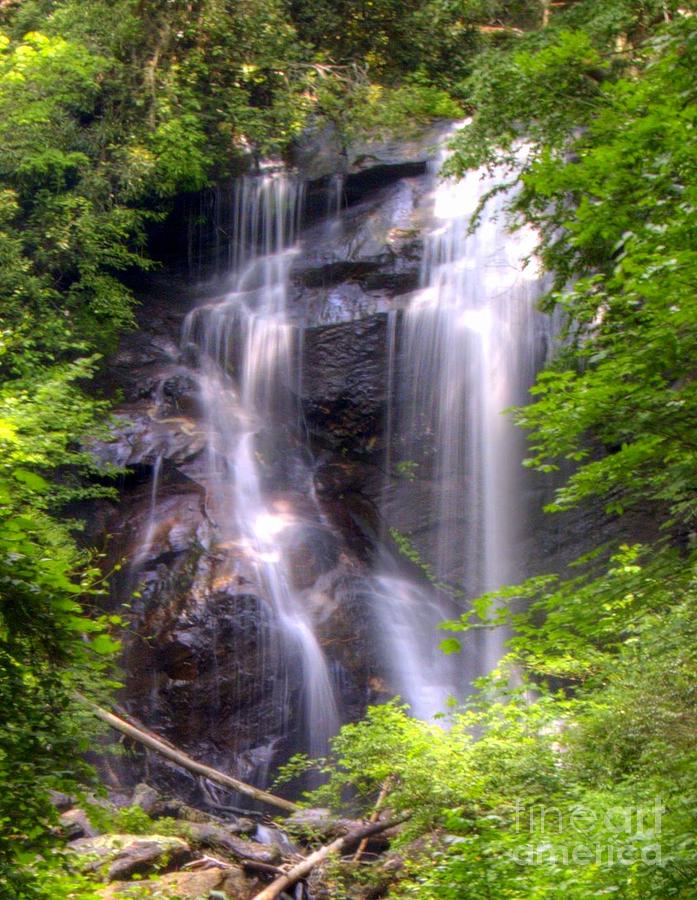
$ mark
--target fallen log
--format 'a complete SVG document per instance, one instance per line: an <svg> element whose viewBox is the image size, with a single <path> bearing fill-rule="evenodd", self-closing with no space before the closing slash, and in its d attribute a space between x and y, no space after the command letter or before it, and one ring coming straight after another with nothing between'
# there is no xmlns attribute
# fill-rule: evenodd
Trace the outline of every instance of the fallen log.
<svg viewBox="0 0 697 900"><path fill-rule="evenodd" d="M199 762L156 737L127 722L110 712L98 706L77 692L75 697L90 709L94 715L114 729L160 754L188 770L226 787L283 810L293 812L300 808L295 803L248 784Z"/></svg>
<svg viewBox="0 0 697 900"><path fill-rule="evenodd" d="M320 863L332 854L337 854L350 848L364 839L387 830L407 820L411 814L407 814L385 821L371 823L361 828L352 831L317 850L278 878L255 896L252 900L274 900L284 891L295 884L307 875Z"/></svg>
<svg viewBox="0 0 697 900"><path fill-rule="evenodd" d="M273 875L278 877L285 874L284 870L278 866L274 866L269 864L249 859L241 859L238 864L245 870L259 872L268 875Z"/></svg>

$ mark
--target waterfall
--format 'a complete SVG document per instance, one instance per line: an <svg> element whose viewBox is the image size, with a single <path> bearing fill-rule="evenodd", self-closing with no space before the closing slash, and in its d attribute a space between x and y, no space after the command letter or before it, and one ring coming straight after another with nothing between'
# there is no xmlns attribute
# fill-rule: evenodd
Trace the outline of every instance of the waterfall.
<svg viewBox="0 0 697 900"><path fill-rule="evenodd" d="M547 326L533 305L542 287L536 265L523 266L535 243L529 231L508 232L505 219L506 193L497 193L486 203L478 229L470 234L471 218L480 200L506 173L471 173L459 182L437 180L445 151L411 191L400 185L400 210L344 205L346 185L338 176L326 182L326 198L312 184L305 207L303 182L283 173L244 177L204 198L215 235L198 238L211 252L216 278L183 323L180 353L169 360L155 391L157 442L150 501L134 560L135 574L146 576L148 615L157 618L161 641L148 658L163 675L153 682L152 710L160 703L172 723L190 714L180 696L206 696L205 707L190 711L203 754L233 766L242 779L264 784L270 766L297 751L323 756L343 717L359 715L365 701L396 693L424 720L445 709L450 696L462 697L473 679L489 671L501 656L501 634L469 636L463 657L447 657L439 650L441 621L459 615L469 599L525 575L519 540L527 509L523 438L501 411L524 400L541 358ZM358 390L349 354L313 367L313 355L327 338L310 326L330 320L337 295L342 320L361 317L363 286L350 280L362 271L361 228L369 235L368 247L392 246L413 216L420 225L429 214L419 286L407 299L383 298L386 362L377 352ZM379 405L383 390L387 398L381 443L373 433L357 466L343 440L339 452L323 435L335 413L343 430L341 403ZM173 377L185 384L186 408L172 417L166 384ZM376 523L369 506L370 491L380 494L381 518ZM389 267L392 249L365 265ZM329 374L331 392L310 382ZM362 325L342 334L359 341ZM382 472L370 467L381 452ZM403 193L415 200L401 210Z"/></svg>
<svg viewBox="0 0 697 900"><path fill-rule="evenodd" d="M413 508L410 534L435 583L449 586L443 590L409 587L383 566L375 598L395 688L419 715L434 714L445 693L461 693L473 679L492 670L501 657L504 636L499 630L468 637L458 671L434 651L439 639L435 627L465 600L514 582L524 574L520 550L521 530L528 514L523 470L524 438L503 411L525 401L543 352L546 320L534 307L541 290L541 277L534 260L535 234L525 227L512 232L507 227L506 207L511 192L497 192L485 203L477 229L470 233L471 220L486 192L503 183L510 174L500 170L493 173L472 171L459 181L440 180L434 192L434 226L427 237L421 275L421 287L404 313L398 351L391 337L396 389L387 418L392 433L386 439L392 459L401 461L403 474L384 513L389 520L395 509ZM447 156L443 150L433 164L438 170ZM384 602L389 590L393 601Z"/></svg>
<svg viewBox="0 0 697 900"><path fill-rule="evenodd" d="M161 450L157 455L153 464L150 488L149 505L147 520L143 539L132 561L132 569L136 572L141 567L152 547L157 528L157 506L158 492L162 474L163 454Z"/></svg>
<svg viewBox="0 0 697 900"><path fill-rule="evenodd" d="M303 184L279 174L240 179L234 201L233 268L226 294L193 310L186 320L182 338L183 352L195 358L206 437L205 485L207 515L214 529L214 551L220 563L216 581L240 586L253 585L266 601L268 624L263 650L265 671L273 673L274 694L271 719L265 722L265 733L285 736L289 731L302 732L304 749L315 755L326 751L328 738L336 732L339 721L327 662L314 630L311 599L293 585L288 555L295 536L307 522L320 516L314 500L311 471L299 430L300 415L297 403L299 333L289 317L287 305L290 266L297 252L297 233L303 198ZM291 487L308 498L306 510L287 498ZM302 685L300 702L290 696L291 682Z"/></svg>

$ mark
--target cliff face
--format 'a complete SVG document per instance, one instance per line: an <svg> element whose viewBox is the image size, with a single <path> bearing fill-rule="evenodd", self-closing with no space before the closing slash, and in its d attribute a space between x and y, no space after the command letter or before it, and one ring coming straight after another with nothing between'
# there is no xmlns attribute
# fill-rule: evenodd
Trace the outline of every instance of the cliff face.
<svg viewBox="0 0 697 900"><path fill-rule="evenodd" d="M268 766L307 746L301 700L307 673L292 653L282 672L269 661L286 638L274 616L267 587L245 549L222 537L208 497L205 410L195 359L180 339L185 316L192 308L224 294L231 249L228 237L233 226L229 190L223 188L199 200L207 215L193 224L195 250L189 261L169 255L165 268L143 290L139 330L125 337L105 374L105 383L119 394L112 440L94 446L99 458L124 466L119 503L102 505L92 516L92 535L108 535L108 564L124 561L112 584L111 605L129 618L122 662L125 684L121 702L132 714L182 748L246 779L264 781ZM391 694L376 642L374 612L368 599L380 520L380 493L384 486L384 421L387 409L387 316L396 314L418 286L423 230L428 227L433 176L426 171L436 133L417 143L379 147L349 163L353 172L339 183L326 172L307 185L304 215L288 286L288 315L294 329L300 377L285 387L303 418L301 429L280 417L264 422L255 437L262 480L303 525L279 536L293 591L304 598L330 672L341 720L356 719L367 705ZM201 801L198 787L179 772L151 758L147 776ZM111 773L122 782L141 777L143 764L115 762ZM169 225L175 248L188 225L176 217Z"/></svg>
<svg viewBox="0 0 697 900"><path fill-rule="evenodd" d="M240 224L240 196L227 186L183 205L160 236L159 247L168 249L163 270L143 288L139 330L125 337L105 374L105 384L119 396L112 439L93 446L97 456L124 468L119 503L99 506L92 518L92 538L107 535L107 564L124 563L112 582L111 605L129 619L123 654L123 705L137 718L189 753L249 781L265 782L269 769L299 750L316 751L340 721L358 719L367 704L395 695L416 669L432 667L420 686L422 693L446 694L459 675L434 659L437 621L457 613L462 600L434 594L418 565L398 553L390 529L404 535L422 562L433 570L445 538L454 548L470 540L478 511L466 503L444 532L432 495L467 491L466 479L435 464L439 450L432 409L421 410L408 434L394 428L400 384L412 366L404 319L420 288L427 235L433 232L436 174L429 162L440 133L433 131L417 142L360 148L347 156L298 151L303 204L292 242L273 251L284 260L282 326L292 364L263 383L264 404L240 408L235 397L244 395L245 341L264 316L247 297L265 296L280 286L268 253L250 264L242 287L232 277L245 227L257 231L262 225ZM184 329L187 313L222 309L231 290L253 309L242 331L229 331L216 377L233 399L232 414L255 422L236 426L253 435L253 451L243 464L253 467L255 491L265 499L261 517L273 530L255 547L245 526L257 494L223 485L211 474L219 457L229 469L228 483L242 480L234 429L211 432L211 417L227 418L211 396L208 357L197 337L198 319ZM511 554L524 561L524 575L553 568L578 552L598 516L545 523L538 514L547 487L527 478L514 501L521 523ZM185 774L153 758L112 764L111 776L122 783L147 778L199 802L216 802ZM405 646L385 652L385 628L400 614L405 617L390 639ZM472 647L461 671L476 675L481 648ZM290 596L302 623L288 621L288 597L279 605L279 593ZM325 680L334 699L328 703L316 682ZM540 364L546 347L532 343ZM465 446L471 437L466 428L458 438ZM466 581L469 572L458 570L455 580Z"/></svg>

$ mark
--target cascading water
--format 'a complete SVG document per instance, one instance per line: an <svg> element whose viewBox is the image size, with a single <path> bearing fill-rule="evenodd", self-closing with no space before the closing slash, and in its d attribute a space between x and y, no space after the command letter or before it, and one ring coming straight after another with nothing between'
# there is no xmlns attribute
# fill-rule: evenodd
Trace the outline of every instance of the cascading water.
<svg viewBox="0 0 697 900"><path fill-rule="evenodd" d="M519 544L521 526L527 514L522 464L524 440L503 410L524 402L543 353L546 321L534 308L542 287L535 263L525 264L535 248L535 235L525 228L511 233L506 227L507 192L498 192L486 202L478 227L470 234L470 222L486 192L505 181L505 172L472 172L459 181L441 180L434 193L435 227L427 238L420 287L405 313L395 362L397 391L387 419L393 430L385 441L395 462L408 477L402 477L383 512L389 521L393 509L418 505L418 523L410 536L438 583L450 586L450 591L415 593L415 587L389 573L379 577L378 608L394 678L394 687L419 715L435 713L434 698L442 707L443 693L461 693L473 679L493 669L501 657L503 637L498 630L469 640L459 674L435 652L438 622L453 615L449 595L470 598L513 582L522 574ZM443 151L433 165L440 167L446 158ZM392 591L392 603L383 600ZM404 654L414 657L408 665Z"/></svg>
<svg viewBox="0 0 697 900"><path fill-rule="evenodd" d="M267 733L287 734L289 729L304 732L304 749L315 755L326 751L328 738L336 732L339 721L327 662L314 632L310 597L293 586L287 555L296 531L321 515L313 500L312 475L298 432L297 383L297 331L287 316L288 274L295 254L298 223L302 205L302 184L280 174L242 179L238 189L235 215L233 272L230 290L221 300L196 308L187 318L183 335L183 352L195 355L206 434L206 512L213 526L216 553L223 563L217 577L257 583L267 601L272 639L263 649L265 670L274 672L276 721L265 722ZM299 665L301 673L300 727L289 719L298 714L289 696L289 672ZM308 498L305 510L287 500L290 484Z"/></svg>
<svg viewBox="0 0 697 900"><path fill-rule="evenodd" d="M522 439L500 411L523 400L541 354L544 334L532 304L540 289L537 272L520 262L533 247L531 235L506 231L501 193L487 204L479 230L469 235L471 213L498 178L473 173L461 182L439 182L432 195L435 226L426 238L420 288L404 311L383 295L387 362L382 370L379 352L362 373L351 371L351 353L333 361L327 343L345 325L303 329L306 322L360 318L357 283L344 292L344 270L361 276L392 256L392 242L409 232L407 215L422 216L430 178L421 175L412 195L403 184L390 211L340 210L348 183L337 177L328 182L325 201L312 185L306 213L320 219L301 234L303 183L281 173L243 178L208 202L216 236L199 236L228 278L186 317L179 355L169 359L148 415L156 437L147 448L155 475L132 568L144 579L143 633L156 621L158 642L132 652L139 672L159 671L147 700L149 721L183 733L210 762L233 766L242 779L264 783L269 765L300 749L320 756L341 722L335 698L351 716L359 716L365 702L397 692L420 718L430 718L498 660L497 636L469 645L466 662L440 653L438 623L457 614L460 602L518 576L517 524L526 510L520 469ZM369 465L357 464L342 442L338 460L333 426L344 441L343 403L351 415L367 403L379 406L382 389L389 398L384 421L381 528L374 528L363 488L374 488ZM390 545L390 536L413 544L435 585L420 577ZM366 262L353 256L378 247L385 227L387 250ZM190 696L205 698L201 708L191 711ZM340 333L356 340L361 324ZM320 450L313 461L309 435ZM444 155L433 164L433 184ZM402 199L416 197L405 214ZM377 434L364 445L371 454Z"/></svg>

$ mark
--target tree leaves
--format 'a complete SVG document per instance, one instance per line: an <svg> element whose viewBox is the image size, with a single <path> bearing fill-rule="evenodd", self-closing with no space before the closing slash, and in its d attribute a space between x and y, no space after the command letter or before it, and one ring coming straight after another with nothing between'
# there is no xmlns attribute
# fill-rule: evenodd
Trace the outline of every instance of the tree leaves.
<svg viewBox="0 0 697 900"><path fill-rule="evenodd" d="M14 479L24 485L32 491L41 492L47 492L50 488L50 484L43 478L34 472L24 469L16 469L11 473Z"/></svg>

